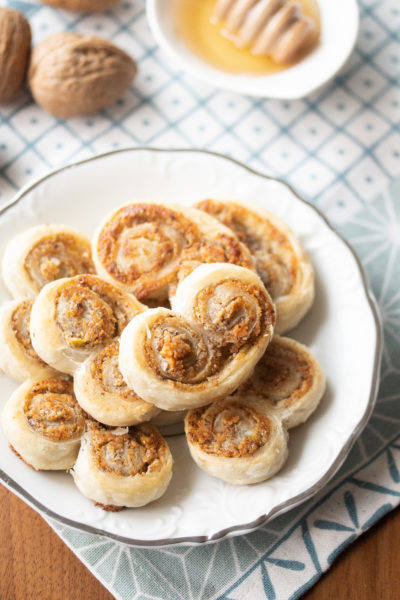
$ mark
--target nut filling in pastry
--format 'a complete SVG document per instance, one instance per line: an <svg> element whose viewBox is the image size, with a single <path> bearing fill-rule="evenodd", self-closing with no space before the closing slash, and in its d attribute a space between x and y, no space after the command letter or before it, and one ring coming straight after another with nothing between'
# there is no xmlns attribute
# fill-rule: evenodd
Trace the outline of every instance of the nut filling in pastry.
<svg viewBox="0 0 400 600"><path fill-rule="evenodd" d="M142 506L160 497L168 487L172 473L172 457L166 442L152 425L146 423L128 428L108 429L97 424L90 425L82 440L82 444L76 464L71 472L76 484L82 493L94 502L107 507L135 507Z"/></svg>
<svg viewBox="0 0 400 600"><path fill-rule="evenodd" d="M66 233L59 233L45 238L31 249L25 259L24 266L31 279L37 284L38 290L42 288L48 282L65 277L70 277L82 273L94 273L94 266L91 259L90 246L86 247L78 243L75 237Z"/></svg>
<svg viewBox="0 0 400 600"><path fill-rule="evenodd" d="M87 417L77 402L73 390L72 382L58 378L35 380L30 380L21 385L13 394L5 405L2 418L3 429L10 444L19 456L30 466L38 470L63 470L71 468L76 460Z"/></svg>
<svg viewBox="0 0 400 600"><path fill-rule="evenodd" d="M199 384L205 381L215 373L221 365L223 359L221 353L211 345L207 337L177 316L170 314L166 316L161 316L149 326L144 348L146 360L160 377L178 382L190 384Z"/></svg>
<svg viewBox="0 0 400 600"><path fill-rule="evenodd" d="M103 299L96 291L83 286L75 287L69 287L67 283L59 292L56 302L57 323L67 346L94 348L114 338L118 332L118 322L112 305L108 302L108 298ZM123 314L120 322L121 330L128 320Z"/></svg>
<svg viewBox="0 0 400 600"><path fill-rule="evenodd" d="M272 336L275 319L275 310L270 297L258 276L248 269L235 265L222 263L200 265L179 284L172 302L172 311L163 308L151 309L133 319L121 334L119 362L121 372L128 385L141 397L162 409L174 411L198 407L230 394L249 377L255 365L264 352Z"/></svg>
<svg viewBox="0 0 400 600"><path fill-rule="evenodd" d="M133 316L146 308L132 296L125 293L109 283L96 276L87 274L59 280L46 285L39 294L33 305L31 317L31 332L33 345L39 356L49 364L60 371L73 374L81 362L96 351L109 343L120 334Z"/></svg>
<svg viewBox="0 0 400 600"><path fill-rule="evenodd" d="M209 454L234 458L246 456L250 456L267 442L270 432L270 420L257 412L249 406L242 405L238 402L233 401L224 404L222 411L216 402L211 408L201 408L192 410L188 419L188 439L193 443L198 444L200 448Z"/></svg>
<svg viewBox="0 0 400 600"><path fill-rule="evenodd" d="M11 326L16 338L26 354L26 355L35 360L41 365L45 366L44 360L43 362L33 348L31 341L29 328L30 324L30 315L33 302L34 301L26 300L18 304L12 314L11 321Z"/></svg>
<svg viewBox="0 0 400 600"><path fill-rule="evenodd" d="M177 268L177 262L183 248L200 239L200 233L196 225L182 215L171 209L157 204L138 203L124 206L114 213L102 228L97 237L95 250L100 273L106 275L136 294L138 298L145 297L174 280Z"/></svg>
<svg viewBox="0 0 400 600"><path fill-rule="evenodd" d="M97 231L93 240L93 254L98 273L112 283L146 301L157 300L161 303L167 298L175 294L177 283L203 262L230 262L252 268L252 258L247 248L239 241L234 233L212 217L201 211L184 206L147 201L143 201L122 206L106 218Z"/></svg>
<svg viewBox="0 0 400 600"><path fill-rule="evenodd" d="M262 481L272 476L283 466L288 454L286 429L282 425L281 420L268 410L257 400L228 399L213 402L210 406L189 410L185 420L185 429L188 445L193 459L199 467L209 474L234 484L248 484Z"/></svg>
<svg viewBox="0 0 400 600"><path fill-rule="evenodd" d="M261 400L282 419L287 428L292 428L306 421L317 407L325 391L325 377L319 364L307 347L292 339L275 335L264 355L256 366L251 377L235 391L234 397L256 397Z"/></svg>
<svg viewBox="0 0 400 600"><path fill-rule="evenodd" d="M103 472L110 473L125 477L159 470L161 465L160 456L160 443L162 447L162 438L155 430L147 427L141 428L138 427L130 429L128 433L121 435L114 435L111 431L103 430L94 430L90 440L91 450L93 457L93 461L96 467Z"/></svg>
<svg viewBox="0 0 400 600"><path fill-rule="evenodd" d="M12 301L3 305L0 309L0 366L6 374L18 381L24 381L28 378L43 377L53 376L57 373L43 361L37 354L32 345L30 333L30 317L33 300L24 300L20 302L16 301Z"/></svg>
<svg viewBox="0 0 400 600"><path fill-rule="evenodd" d="M59 379L50 379L35 383L26 396L26 401L23 409L30 427L39 434L53 441L66 441L71 439L80 438L84 430L85 424L85 418L82 410L76 400L73 391L73 386L71 382Z"/></svg>
<svg viewBox="0 0 400 600"><path fill-rule="evenodd" d="M74 390L79 403L87 413L100 422L112 426L120 426L132 425L142 422L147 421L158 414L160 410L152 404L145 402L132 390L127 387L118 366L119 342L115 340L87 359L76 371L74 377Z"/></svg>
<svg viewBox="0 0 400 600"><path fill-rule="evenodd" d="M207 241L197 242L183 250L179 261L178 272L178 283L186 277L198 266L205 263L227 263L234 264L254 270L253 264L251 256L240 241L234 237L221 233L212 241ZM170 286L170 296L174 295L176 291L176 286Z"/></svg>
<svg viewBox="0 0 400 600"><path fill-rule="evenodd" d="M197 322L226 344L232 344L236 349L240 348L244 343L256 341L261 332L265 330L266 323L271 317L269 313L271 309L271 304L264 291L259 285L250 284L233 278L218 284L206 287L197 294L194 312Z"/></svg>
<svg viewBox="0 0 400 600"><path fill-rule="evenodd" d="M95 273L95 268L91 256L91 246L89 238L74 229L58 225L42 225L27 230L14 237L6 247L2 264L3 278L11 294L16 298L26 297L34 298L47 283L66 277L87 273Z"/></svg>
<svg viewBox="0 0 400 600"><path fill-rule="evenodd" d="M313 271L309 258L295 235L280 219L268 212L243 203L208 199L197 203L196 207L219 219L223 224L232 229L237 236L250 250L257 272L276 304L277 310L277 332L282 333L294 327L303 317L309 309L314 299L314 280Z"/></svg>

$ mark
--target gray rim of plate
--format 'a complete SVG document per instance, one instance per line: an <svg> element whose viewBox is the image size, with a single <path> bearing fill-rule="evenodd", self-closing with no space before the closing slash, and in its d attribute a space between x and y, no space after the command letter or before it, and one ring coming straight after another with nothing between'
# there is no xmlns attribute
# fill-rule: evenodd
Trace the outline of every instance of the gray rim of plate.
<svg viewBox="0 0 400 600"><path fill-rule="evenodd" d="M180 544L199 544L220 541L236 530L238 535L248 533L260 527L279 515L295 507L309 499L323 488L336 473L342 465L357 438L365 427L372 413L377 395L379 383L379 376L382 353L382 328L377 304L358 256L347 241L330 223L320 210L297 194L295 190L287 183L281 179L265 175L232 158L211 151L191 149L164 149L148 147L133 147L120 149L101 154L60 167L22 188L10 202L0 209L0 217L9 209L19 202L29 192L46 180L62 171L117 153L141 151L172 153L196 153L212 155L231 162L250 173L268 180L278 181L284 185L302 202L312 208L326 224L347 247L350 251L354 258L360 273L365 294L374 318L377 338L374 361L373 375L369 399L363 416L330 468L320 480L304 492L278 505L268 513L249 523L233 526L220 531L210 536L200 536L153 540L138 540L113 534L109 532L65 518L48 509L34 498L2 470L0 470L0 479L4 485L24 500L33 508L40 513L56 520L63 524L88 533L100 535L131 546L153 547Z"/></svg>

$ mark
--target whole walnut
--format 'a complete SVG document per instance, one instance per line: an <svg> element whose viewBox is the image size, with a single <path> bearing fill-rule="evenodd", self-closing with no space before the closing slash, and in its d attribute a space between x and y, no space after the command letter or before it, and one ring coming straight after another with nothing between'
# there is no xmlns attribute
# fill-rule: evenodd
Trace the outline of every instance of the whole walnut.
<svg viewBox="0 0 400 600"><path fill-rule="evenodd" d="M50 113L62 118L68 118L90 114L109 106L122 97L130 86L137 71L136 63L128 54L110 42L100 37L67 32L62 32L50 36L33 49L28 76L29 85L35 101Z"/></svg>
<svg viewBox="0 0 400 600"><path fill-rule="evenodd" d="M15 10L0 7L0 104L4 104L10 102L17 94L23 86L25 82L28 63L29 59L31 42L31 31L30 26L24 15Z"/></svg>
<svg viewBox="0 0 400 600"><path fill-rule="evenodd" d="M59 8L73 11L78 12L100 12L108 10L112 8L118 4L119 0L42 0L42 2L51 6Z"/></svg>

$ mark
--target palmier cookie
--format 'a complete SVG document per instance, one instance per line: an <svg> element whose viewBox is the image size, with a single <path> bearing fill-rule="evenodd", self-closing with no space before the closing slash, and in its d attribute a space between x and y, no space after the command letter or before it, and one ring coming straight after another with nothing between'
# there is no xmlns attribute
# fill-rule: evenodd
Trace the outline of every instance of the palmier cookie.
<svg viewBox="0 0 400 600"><path fill-rule="evenodd" d="M147 422L133 427L112 429L96 425L88 428L83 437L77 461L71 473L78 488L84 495L106 510L114 511L126 507L141 507L161 497L167 489L172 476L173 460L167 443L153 426Z"/></svg>
<svg viewBox="0 0 400 600"><path fill-rule="evenodd" d="M84 273L95 273L95 268L91 256L91 243L89 238L76 230L62 225L39 225L26 230L12 238L6 247L2 262L2 274L5 285L15 299L34 298L46 284L55 280Z"/></svg>
<svg viewBox="0 0 400 600"><path fill-rule="evenodd" d="M32 307L30 328L33 346L39 356L47 363L59 371L72 374L87 357L106 345L119 336L124 328L132 318L146 308L135 297L125 293L97 276L91 275L79 275L72 278L61 279L48 284L41 290Z"/></svg>
<svg viewBox="0 0 400 600"><path fill-rule="evenodd" d="M277 311L276 333L283 333L295 327L309 310L314 300L314 274L310 259L299 240L286 224L273 214L257 206L235 201L207 199L197 203L196 207L219 219L223 223L232 229L243 243L248 247L253 257L256 269L276 305Z"/></svg>

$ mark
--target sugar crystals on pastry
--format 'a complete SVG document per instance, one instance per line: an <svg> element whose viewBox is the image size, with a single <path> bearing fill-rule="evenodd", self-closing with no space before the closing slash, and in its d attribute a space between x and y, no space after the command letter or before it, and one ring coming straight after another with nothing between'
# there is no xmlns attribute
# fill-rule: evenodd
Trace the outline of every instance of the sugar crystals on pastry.
<svg viewBox="0 0 400 600"><path fill-rule="evenodd" d="M85 415L75 399L72 382L59 378L28 380L15 391L5 405L2 417L2 423L5 434L13 450L30 466L37 470L64 470L72 467L77 457L81 439L85 426Z"/></svg>
<svg viewBox="0 0 400 600"><path fill-rule="evenodd" d="M255 365L264 352L272 336L275 319L274 306L268 293L257 275L248 269L233 264L202 264L179 284L173 300L173 311L163 308L151 309L135 317L121 334L119 364L121 372L128 385L142 398L165 410L182 410L207 404L215 399L228 395L249 377Z"/></svg>
<svg viewBox="0 0 400 600"><path fill-rule="evenodd" d="M230 483L244 485L264 481L277 473L286 461L288 453L287 443L288 435L279 418L274 413L267 411L265 405L255 400L228 398L213 403L208 406L190 410L185 418L185 432L191 456L199 467L207 473Z"/></svg>
<svg viewBox="0 0 400 600"><path fill-rule="evenodd" d="M95 234L93 241L93 255L98 273L113 284L128 292L134 293L139 299L155 299L162 301L168 297L170 285L174 286L178 277L178 271L184 269L187 273L189 261L198 263L203 260L199 253L208 254L208 263L211 259L213 250L199 249L203 244L217 248L219 259L224 246L226 259L251 267L251 258L248 251L232 232L210 216L194 209L170 203L144 200L127 204L113 211L102 223ZM190 251L188 256L182 258L182 253Z"/></svg>
<svg viewBox="0 0 400 600"><path fill-rule="evenodd" d="M265 210L255 206L236 201L206 199L197 203L196 207L219 219L223 223L232 229L243 243L248 247L254 259L256 269L277 306L277 316L276 333L282 333L296 326L311 307L314 297L314 278L313 269L309 258L297 237L279 218Z"/></svg>
<svg viewBox="0 0 400 600"><path fill-rule="evenodd" d="M127 426L150 420L159 413L160 409L138 397L134 391L129 389L123 379L118 366L119 342L115 340L87 358L76 370L74 376L74 391L80 405L88 414L101 423L112 426Z"/></svg>
<svg viewBox="0 0 400 600"><path fill-rule="evenodd" d="M77 461L71 473L78 488L87 497L107 510L115 511L125 507L141 507L161 497L167 489L172 476L173 460L167 443L155 428L147 422L131 427L112 429L94 424L84 433Z"/></svg>
<svg viewBox="0 0 400 600"><path fill-rule="evenodd" d="M257 364L251 377L239 387L234 397L256 397L262 401L281 418L288 429L305 422L317 407L325 391L325 376L318 362L308 348L302 344L292 339L275 335L264 355Z"/></svg>
<svg viewBox="0 0 400 600"><path fill-rule="evenodd" d="M33 347L41 358L47 363L62 372L73 374L79 364L91 354L106 345L119 335L130 320L145 308L134 296L129 295L97 276L88 274L58 280L48 284L41 290L32 307L30 327Z"/></svg>
<svg viewBox="0 0 400 600"><path fill-rule="evenodd" d="M2 272L4 283L14 298L34 298L45 284L61 278L74 276L83 273L94 273L95 269L91 256L91 246L89 238L76 230L62 225L39 225L26 230L12 238L5 250L2 263Z"/></svg>
<svg viewBox="0 0 400 600"><path fill-rule="evenodd" d="M14 301L3 304L0 309L0 367L8 376L22 382L29 378L37 378L50 377L55 375L56 371L47 365L37 354L32 346L30 334L30 316L33 300Z"/></svg>

